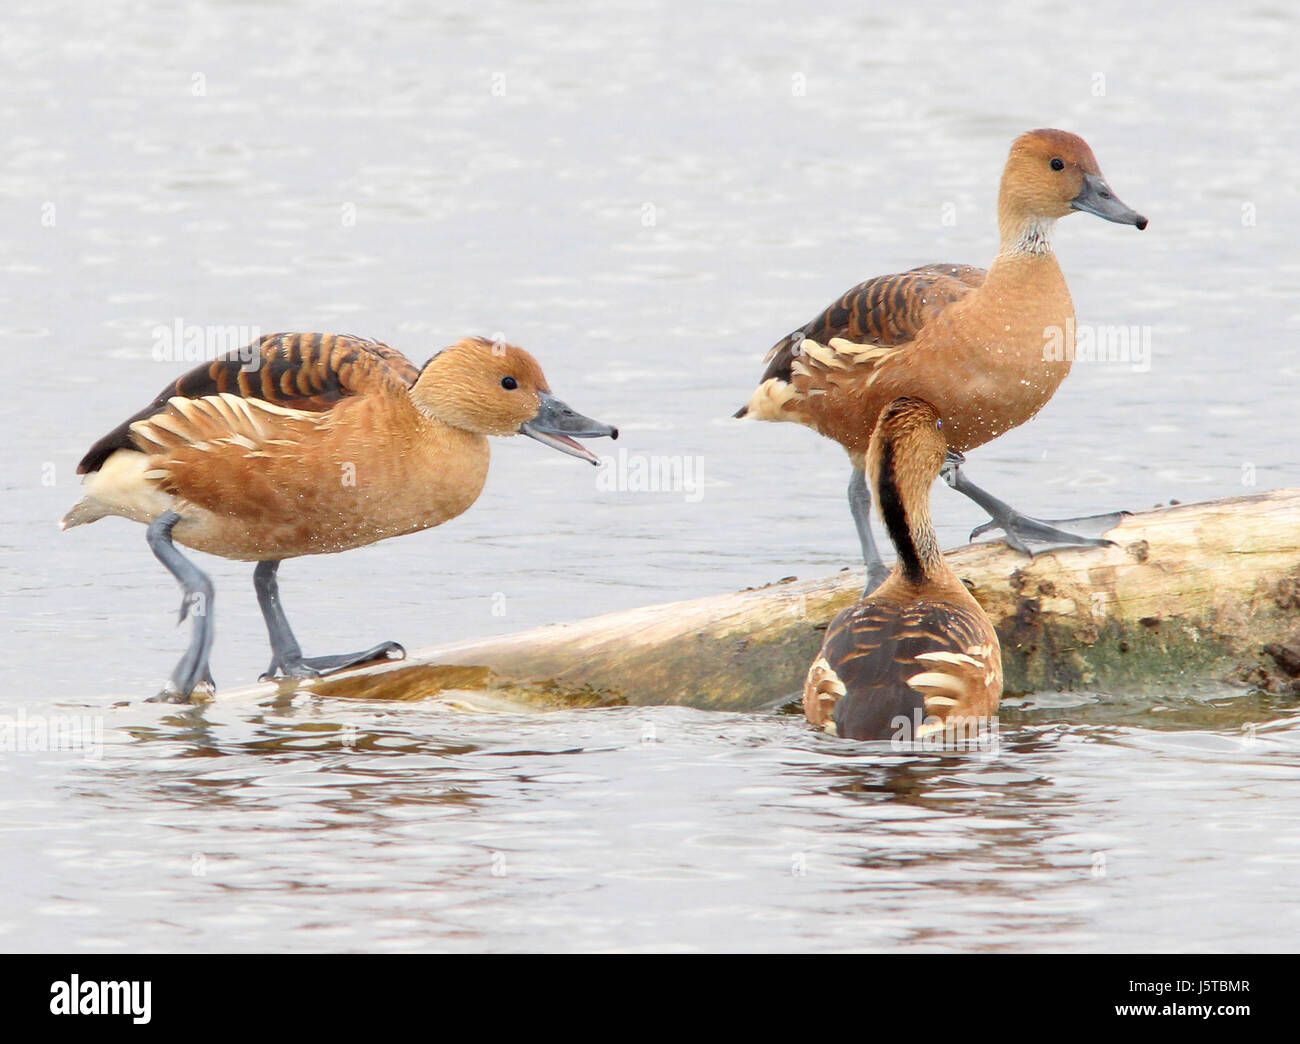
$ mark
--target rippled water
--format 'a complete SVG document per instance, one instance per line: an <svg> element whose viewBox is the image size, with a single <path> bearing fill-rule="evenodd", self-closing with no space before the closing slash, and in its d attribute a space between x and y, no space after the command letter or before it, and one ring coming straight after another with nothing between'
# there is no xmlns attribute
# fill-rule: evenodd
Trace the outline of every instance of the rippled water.
<svg viewBox="0 0 1300 1044"><path fill-rule="evenodd" d="M119 949L834 949L839 948L968 949L1244 950L1293 948L1300 915L1277 891L1300 868L1300 838L1295 829L1300 761L1294 725L1239 735L1206 731L1159 733L1140 727L1026 725L1005 730L997 753L902 755L810 734L797 719L660 707L479 718L421 707L306 703L296 706L112 714L103 761L79 765L32 756L5 766L22 774L27 794L7 806L9 902L1 918L8 947Z"/></svg>
<svg viewBox="0 0 1300 1044"><path fill-rule="evenodd" d="M971 477L1038 514L1056 515L1294 485L1299 195L1295 183L1296 13L1278 4L1168 16L1116 3L1022 5L1004 22L938 5L829 4L810 14L768 2L698 6L689 19L651 5L480 3L453 14L412 4L320 15L313 5L191 5L176 10L116 1L95 6L8 4L0 37L0 110L8 136L0 168L0 350L6 360L0 578L5 683L0 714L87 714L104 728L102 758L26 751L0 755L1 948L168 949L1288 949L1297 937L1296 906L1285 904L1300 852L1300 732L1289 706L1231 692L1117 707L1044 695L1008 707L997 755L900 755L808 734L797 718L658 708L490 716L430 705L217 702L198 711L143 705L180 653L175 586L145 550L142 528L116 519L60 536L54 524L77 496L74 466L83 449L173 378L180 366L151 358L152 329L174 322L348 331L383 338L420 360L466 332L502 333L536 352L560 396L621 428L630 452L699 456L704 496L605 492L583 465L534 444L502 443L480 504L442 529L281 570L286 602L309 653L398 638L412 647L835 569L855 559L841 451L794 427L733 423L770 343L861 277L939 259L986 264L995 249L992 202L1007 143L1029 126L1062 125L1086 135L1118 194L1152 220L1147 233L1072 216L1056 239L1081 321L1151 327L1151 370L1081 364L1037 420L970 456ZM268 658L247 566L206 559L218 586L216 676L226 690L251 682ZM944 543L958 544L980 514L940 487L934 505Z"/></svg>

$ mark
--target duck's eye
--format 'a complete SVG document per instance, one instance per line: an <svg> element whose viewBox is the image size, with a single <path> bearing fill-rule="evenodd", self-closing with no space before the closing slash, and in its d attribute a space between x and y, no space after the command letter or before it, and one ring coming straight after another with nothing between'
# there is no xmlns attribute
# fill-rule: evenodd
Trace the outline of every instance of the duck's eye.
<svg viewBox="0 0 1300 1044"><path fill-rule="evenodd" d="M517 380L511 376L502 377L501 383L502 387L508 390L516 390L518 386Z"/></svg>
<svg viewBox="0 0 1300 1044"><path fill-rule="evenodd" d="M943 423L941 419L936 421L936 429L941 430L943 429Z"/></svg>
<svg viewBox="0 0 1300 1044"><path fill-rule="evenodd" d="M1050 159L1050 165L1053 170L1058 172L1064 169L1065 165L1064 161L1060 157Z"/></svg>

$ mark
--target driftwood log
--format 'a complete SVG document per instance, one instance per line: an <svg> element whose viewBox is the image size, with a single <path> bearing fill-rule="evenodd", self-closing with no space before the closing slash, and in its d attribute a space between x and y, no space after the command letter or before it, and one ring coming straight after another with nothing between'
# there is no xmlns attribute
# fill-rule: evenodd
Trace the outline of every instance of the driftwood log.
<svg viewBox="0 0 1300 1044"><path fill-rule="evenodd" d="M1201 682L1294 691L1293 673L1300 668L1300 490L1287 489L1211 502L1174 506L1131 515L1109 534L1115 546L1022 556L997 540L951 551L948 559L993 619L1002 644L1007 693L1071 690L1130 694L1185 691ZM847 570L825 579L777 583L741 592L635 609L505 636L419 650L406 659L300 683L282 682L279 693L302 689L332 697L403 700L437 697L489 708L675 703L711 709L750 710L774 707L796 696L831 616L857 599L863 574ZM276 686L264 685L228 696L260 697L277 693Z"/></svg>

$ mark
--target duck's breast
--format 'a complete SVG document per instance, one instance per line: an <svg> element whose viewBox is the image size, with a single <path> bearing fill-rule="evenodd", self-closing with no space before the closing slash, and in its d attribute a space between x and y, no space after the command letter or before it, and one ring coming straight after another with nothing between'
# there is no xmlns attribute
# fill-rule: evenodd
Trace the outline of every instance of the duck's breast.
<svg viewBox="0 0 1300 1044"><path fill-rule="evenodd" d="M1071 369L1071 359L1056 350L1060 335L1074 326L1073 306L1063 280L1048 278L1045 287L998 286L991 282L944 312L925 328L911 346L884 362L872 382L872 403L884 404L903 394L932 402L941 412L949 447L964 452L987 442L1031 419L1051 399Z"/></svg>

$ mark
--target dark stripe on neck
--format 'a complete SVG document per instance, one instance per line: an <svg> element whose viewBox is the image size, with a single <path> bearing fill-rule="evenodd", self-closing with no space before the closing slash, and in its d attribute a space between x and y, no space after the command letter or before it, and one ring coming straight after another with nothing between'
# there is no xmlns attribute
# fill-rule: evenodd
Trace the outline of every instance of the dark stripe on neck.
<svg viewBox="0 0 1300 1044"><path fill-rule="evenodd" d="M890 537L896 549L906 579L913 584L920 584L926 576L912 536L907 514L898 489L895 467L893 441L887 439L883 444L877 487L881 514Z"/></svg>

